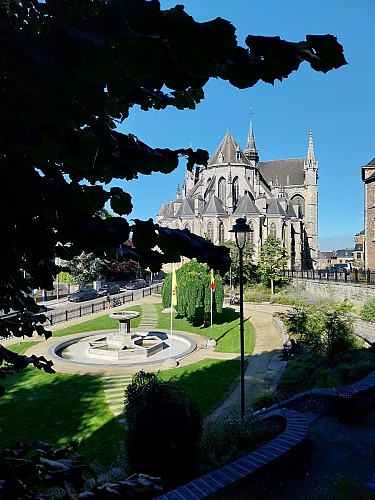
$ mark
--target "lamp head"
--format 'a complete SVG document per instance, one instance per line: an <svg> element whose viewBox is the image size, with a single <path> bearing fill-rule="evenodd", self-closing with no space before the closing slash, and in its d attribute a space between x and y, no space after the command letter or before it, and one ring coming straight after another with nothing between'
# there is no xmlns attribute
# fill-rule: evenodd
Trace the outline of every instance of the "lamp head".
<svg viewBox="0 0 375 500"><path fill-rule="evenodd" d="M238 218L230 231L228 232L234 232L235 234L236 244L239 249L243 249L246 243L246 237L247 233L251 232L252 230L246 222L246 218Z"/></svg>

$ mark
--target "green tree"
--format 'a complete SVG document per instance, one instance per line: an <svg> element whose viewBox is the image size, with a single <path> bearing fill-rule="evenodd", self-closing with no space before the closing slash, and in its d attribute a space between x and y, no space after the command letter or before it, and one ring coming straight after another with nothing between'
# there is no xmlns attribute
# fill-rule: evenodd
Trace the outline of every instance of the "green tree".
<svg viewBox="0 0 375 500"><path fill-rule="evenodd" d="M176 271L177 285L177 302L176 311L182 316L186 317L191 321L196 315L197 309L203 307L204 317L204 325L208 326L210 322L209 314L211 309L211 270L206 264L202 264L195 261L189 261ZM224 294L223 281L219 274L214 274L215 289L213 296L213 306L219 314L222 310L224 299ZM162 299L164 307L170 307L171 299L172 273L169 273L165 278L162 289Z"/></svg>
<svg viewBox="0 0 375 500"><path fill-rule="evenodd" d="M84 282L91 282L95 280L100 280L103 266L103 261L95 256L93 253L88 253L82 252L82 254L73 258L73 259L68 262L62 263L69 268L70 274L74 280L79 283Z"/></svg>
<svg viewBox="0 0 375 500"><path fill-rule="evenodd" d="M194 109L204 98L203 88L211 78L220 78L239 88L248 88L260 81L270 83L285 78L306 60L314 70L325 72L346 64L341 46L332 35L308 35L304 41L293 43L275 37L247 36L245 48L238 46L234 27L221 17L205 23L197 23L180 5L163 11L158 1L134 0L95 0L37 1L15 0L0 3L1 56L0 75L1 84L0 151L2 209L0 215L2 233L0 283L0 308L6 313L12 310L19 311L15 320L3 318L0 324L0 335L32 335L34 331L45 332L28 311L37 311L37 305L28 292L34 288L52 289L54 276L61 270L55 263L55 256L67 261L84 252L108 259L118 256L138 261L142 267L158 271L164 262L176 262L183 256L201 261L224 274L230 267L230 259L226 250L188 232L158 227L152 220L129 223L124 217L132 212L131 196L117 187L108 187L113 179L132 180L140 174L169 173L177 167L180 157L186 157L189 170L196 164L206 164L209 155L204 150L151 148L132 134L119 132L115 127L128 118L132 106L138 106L143 110L162 110L170 106L180 109ZM103 217L99 215L106 204L117 217ZM135 248L121 247L131 234Z"/></svg>
<svg viewBox="0 0 375 500"><path fill-rule="evenodd" d="M254 260L254 248L252 244L247 243L243 250L243 279L244 285L249 285L254 283L257 281L258 273L258 268L257 264ZM223 280L225 284L230 284L231 281L233 287L237 287L239 284L239 252L236 243L233 241L226 241L220 244L230 249L231 267L229 272L224 275Z"/></svg>
<svg viewBox="0 0 375 500"><path fill-rule="evenodd" d="M261 248L259 254L259 270L263 283L270 287L272 296L274 293L274 285L283 279L282 270L287 263L287 252L280 239L271 235L267 237L267 238Z"/></svg>

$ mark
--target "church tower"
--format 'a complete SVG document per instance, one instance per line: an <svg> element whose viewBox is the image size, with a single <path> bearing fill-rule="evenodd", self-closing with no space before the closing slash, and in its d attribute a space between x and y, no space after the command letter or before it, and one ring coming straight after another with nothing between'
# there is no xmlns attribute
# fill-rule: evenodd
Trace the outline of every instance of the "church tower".
<svg viewBox="0 0 375 500"><path fill-rule="evenodd" d="M308 241L309 255L305 255L306 260L316 260L318 256L318 191L317 187L318 175L318 163L315 157L312 131L310 129L309 138L307 156L304 162L304 169L306 193L305 202L305 222Z"/></svg>

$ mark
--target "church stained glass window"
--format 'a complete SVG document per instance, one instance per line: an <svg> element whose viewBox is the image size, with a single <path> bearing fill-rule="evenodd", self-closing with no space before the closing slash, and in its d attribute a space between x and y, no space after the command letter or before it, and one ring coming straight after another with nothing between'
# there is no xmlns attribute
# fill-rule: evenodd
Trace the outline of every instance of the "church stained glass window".
<svg viewBox="0 0 375 500"><path fill-rule="evenodd" d="M237 176L233 181L232 188L232 192L233 204L236 208L238 202L239 196L239 180Z"/></svg>
<svg viewBox="0 0 375 500"><path fill-rule="evenodd" d="M218 187L218 197L222 202L225 207L226 199L226 182L224 178L223 177L219 180Z"/></svg>
<svg viewBox="0 0 375 500"><path fill-rule="evenodd" d="M225 242L224 241L224 226L223 222L220 222L219 225L219 243Z"/></svg>
<svg viewBox="0 0 375 500"><path fill-rule="evenodd" d="M209 240L213 241L213 226L211 222L208 222L207 227L207 236Z"/></svg>
<svg viewBox="0 0 375 500"><path fill-rule="evenodd" d="M304 218L305 214L305 200L302 195L296 194L291 200L293 206L295 210L296 214L299 218Z"/></svg>

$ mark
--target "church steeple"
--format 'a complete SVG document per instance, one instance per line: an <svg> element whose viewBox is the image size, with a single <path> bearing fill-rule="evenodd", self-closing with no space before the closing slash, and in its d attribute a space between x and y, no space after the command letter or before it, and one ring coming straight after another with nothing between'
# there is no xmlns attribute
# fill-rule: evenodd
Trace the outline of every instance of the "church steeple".
<svg viewBox="0 0 375 500"><path fill-rule="evenodd" d="M318 175L318 163L315 158L313 138L311 129L310 128L307 156L304 162L305 184L314 185L317 183Z"/></svg>
<svg viewBox="0 0 375 500"><path fill-rule="evenodd" d="M248 134L247 139L246 148L244 152L246 155L250 160L254 160L258 163L259 159L258 151L255 144L255 139L253 131L253 125L251 120Z"/></svg>

